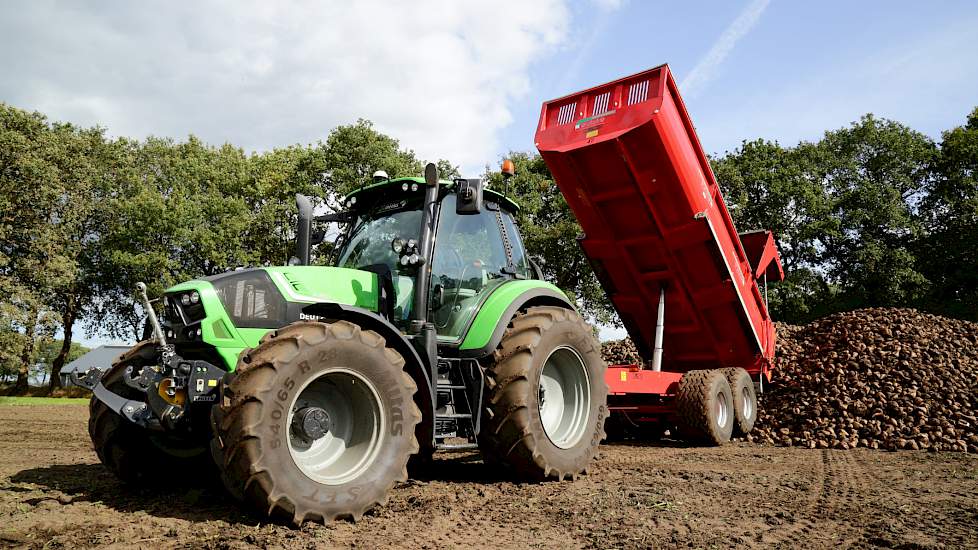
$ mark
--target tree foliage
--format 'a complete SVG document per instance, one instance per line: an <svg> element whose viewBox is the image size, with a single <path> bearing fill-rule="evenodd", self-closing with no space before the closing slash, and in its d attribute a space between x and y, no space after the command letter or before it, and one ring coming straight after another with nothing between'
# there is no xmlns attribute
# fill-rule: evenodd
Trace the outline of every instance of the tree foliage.
<svg viewBox="0 0 978 550"><path fill-rule="evenodd" d="M103 130L48 121L44 116L0 103L0 375L14 375L23 386L39 357L56 373L78 350L71 330L81 323L91 335L131 339L140 335L143 313L132 292L137 281L147 282L153 295L180 281L246 266L284 264L294 253L295 193L310 194L334 209L342 196L367 183L377 169L393 177L422 174L422 160L364 119L332 130L322 142L248 153L230 144L215 147L190 136L185 140L108 138ZM848 127L827 132L819 141L788 147L764 139L747 142L711 162L739 230L770 228L777 236L787 278L770 289L771 309L777 319L798 323L837 310L880 305L907 305L972 319L978 315L978 108L962 126L944 132L939 143L899 123L867 115ZM518 175L505 182L497 171L486 170L491 186L507 193L521 204L520 221L526 247L547 278L572 295L586 315L600 323L616 323L615 313L576 241L581 231L539 154L513 152ZM437 160L442 177L458 177L458 168L446 160Z"/></svg>

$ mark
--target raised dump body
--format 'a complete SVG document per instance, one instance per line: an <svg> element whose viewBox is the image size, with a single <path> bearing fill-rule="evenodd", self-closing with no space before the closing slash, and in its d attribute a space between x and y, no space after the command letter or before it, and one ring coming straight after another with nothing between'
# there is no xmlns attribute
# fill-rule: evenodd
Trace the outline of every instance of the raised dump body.
<svg viewBox="0 0 978 550"><path fill-rule="evenodd" d="M612 393L673 393L681 373L691 370L741 366L752 375L767 373L775 347L775 331L766 306L763 284L769 279L783 279L778 252L770 232L751 233L741 242L667 64L653 69L544 103L534 141L584 231L582 246L624 324L647 364L608 372ZM661 290L665 300L660 374L651 372Z"/></svg>

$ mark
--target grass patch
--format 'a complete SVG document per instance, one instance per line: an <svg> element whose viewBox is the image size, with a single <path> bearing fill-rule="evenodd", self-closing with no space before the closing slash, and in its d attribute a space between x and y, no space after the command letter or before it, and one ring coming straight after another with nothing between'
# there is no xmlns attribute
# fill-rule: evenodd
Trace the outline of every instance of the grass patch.
<svg viewBox="0 0 978 550"><path fill-rule="evenodd" d="M0 406L18 406L41 405L88 405L89 399L85 398L69 398L47 397L0 397Z"/></svg>

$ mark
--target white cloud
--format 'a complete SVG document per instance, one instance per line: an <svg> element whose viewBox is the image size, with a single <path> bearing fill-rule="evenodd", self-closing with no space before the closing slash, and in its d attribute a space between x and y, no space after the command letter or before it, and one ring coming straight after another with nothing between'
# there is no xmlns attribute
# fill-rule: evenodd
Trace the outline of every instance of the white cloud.
<svg viewBox="0 0 978 550"><path fill-rule="evenodd" d="M106 126L111 134L141 137L152 134L179 137L193 133L210 142L226 142L257 150L323 138L332 127L364 117L425 159L447 158L474 172L499 150L498 133L511 122L510 104L527 93L530 83L529 65L565 41L570 15L562 0L470 2L427 0L416 2L345 1L280 3L252 0L247 2L149 3L94 3L87 7L49 2L3 3L0 12L0 101L44 112L54 119Z"/></svg>
<svg viewBox="0 0 978 550"><path fill-rule="evenodd" d="M707 53L684 79L680 87L686 97L695 97L713 77L717 69L742 38L752 30L769 4L770 0L752 0L737 17L723 32Z"/></svg>

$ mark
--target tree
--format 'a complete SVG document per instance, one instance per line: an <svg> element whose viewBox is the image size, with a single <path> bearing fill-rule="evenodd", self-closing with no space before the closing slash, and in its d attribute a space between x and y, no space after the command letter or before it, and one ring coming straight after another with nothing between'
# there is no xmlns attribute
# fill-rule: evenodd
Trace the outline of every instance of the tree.
<svg viewBox="0 0 978 550"><path fill-rule="evenodd" d="M916 250L925 232L917 211L927 192L937 148L927 137L900 124L867 115L849 127L825 133L823 140L787 148L761 140L744 143L740 148L713 161L715 171L738 227L742 229L765 228L774 230L786 272L786 280L771 290L771 309L777 319L799 323L835 311L861 307L917 304L925 295L930 284Z"/></svg>
<svg viewBox="0 0 978 550"><path fill-rule="evenodd" d="M842 308L912 304L924 296L929 284L913 251L923 229L916 214L916 207L929 184L932 164L937 154L936 145L924 135L898 123L866 115L848 128L828 132L818 146L820 153L819 161L825 173L826 185L832 200L832 217L840 230L824 236L826 268L831 280L841 287Z"/></svg>
<svg viewBox="0 0 978 550"><path fill-rule="evenodd" d="M101 128L83 129L64 123L49 124L43 116L0 105L0 185L5 199L0 214L4 229L0 235L0 276L8 278L11 287L16 287L19 300L19 328L25 339L22 349L18 383L19 389L26 389L28 363L36 346L33 339L50 336L52 314L60 319L61 328L66 335L64 349L53 365L59 371L70 348L71 332L76 319L83 314L93 297L90 274L85 263L99 240L99 225L94 214L101 204L100 199L110 186L105 185L105 170L112 164L107 157L109 153Z"/></svg>
<svg viewBox="0 0 978 550"><path fill-rule="evenodd" d="M35 352L31 363L36 366L38 370L33 376L50 376L50 378L60 378L61 367L57 365L60 360L62 366L75 360L91 350L74 341L65 346L65 339L48 338L41 342ZM52 390L55 386L49 381L49 386ZM67 352L64 351L67 346Z"/></svg>
<svg viewBox="0 0 978 550"><path fill-rule="evenodd" d="M968 115L966 124L943 133L940 153L934 167L934 177L930 180L925 198L921 201L921 216L929 235L921 241L917 254L918 258L927 258L921 264L923 272L932 283L931 292L926 301L927 308L978 321L978 276L975 271L978 264L978 107Z"/></svg>
<svg viewBox="0 0 978 550"><path fill-rule="evenodd" d="M323 182L327 198L332 199L334 192L338 197L347 194L359 187L371 183L371 176L378 170L384 170L391 178L417 176L422 175L424 164L417 158L412 150L401 149L398 140L376 131L370 121L359 118L355 124L339 126L332 130L324 143L319 144L324 156L324 178ZM442 179L451 179L459 176L458 167L446 160L442 159L435 162Z"/></svg>
<svg viewBox="0 0 978 550"><path fill-rule="evenodd" d="M370 184L373 173L378 170L384 170L391 178L420 175L424 167L411 150L401 150L397 140L374 130L372 122L359 118L355 124L340 126L332 130L324 143L319 144L324 156L324 182L327 192L342 196L363 185Z"/></svg>
<svg viewBox="0 0 978 550"><path fill-rule="evenodd" d="M786 273L785 281L772 287L769 294L771 314L777 319L795 322L810 319L830 298L830 290L821 271L822 254L826 237L838 231L838 221L830 216L831 202L824 184L825 177L820 168L818 148L810 144L801 144L795 148L785 148L774 142L757 140L744 143L737 149L711 161L715 175L723 191L726 203L738 230L770 229L775 236Z"/></svg>

